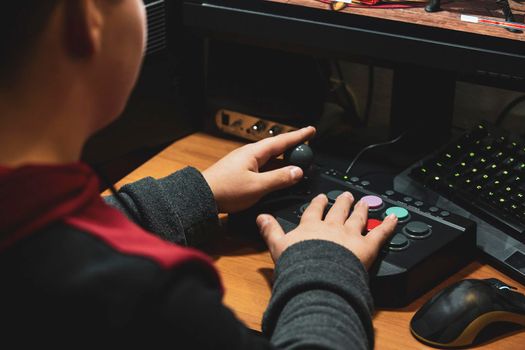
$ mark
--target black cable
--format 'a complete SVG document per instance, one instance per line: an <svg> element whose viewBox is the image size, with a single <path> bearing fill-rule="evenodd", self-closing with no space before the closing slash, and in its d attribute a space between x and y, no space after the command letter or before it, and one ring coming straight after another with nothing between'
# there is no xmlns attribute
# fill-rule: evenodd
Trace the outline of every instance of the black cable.
<svg viewBox="0 0 525 350"><path fill-rule="evenodd" d="M514 107L525 101L525 95L523 95L516 98L512 101L501 111L496 120L494 124L497 126L501 125L508 114Z"/></svg>
<svg viewBox="0 0 525 350"><path fill-rule="evenodd" d="M374 89L374 78L375 72L374 67L373 65L369 65L368 76L368 85L367 98L364 111L362 120L364 125L367 126L369 122L371 106Z"/></svg>
<svg viewBox="0 0 525 350"><path fill-rule="evenodd" d="M349 165L345 173L347 175L348 175L351 169L362 154L366 151L377 147L384 146L396 143L400 140L407 134L409 130L405 131L395 138L386 142L379 143L375 144L372 144L367 146L357 153L357 154Z"/></svg>

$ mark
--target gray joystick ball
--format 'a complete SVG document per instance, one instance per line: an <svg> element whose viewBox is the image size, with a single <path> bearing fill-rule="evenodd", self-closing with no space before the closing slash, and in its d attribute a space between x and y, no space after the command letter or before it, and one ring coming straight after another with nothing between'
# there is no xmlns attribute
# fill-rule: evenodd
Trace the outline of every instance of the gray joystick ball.
<svg viewBox="0 0 525 350"><path fill-rule="evenodd" d="M284 159L291 165L299 166L301 168L305 171L309 169L313 161L314 156L311 148L306 144L300 144L287 151L284 155Z"/></svg>

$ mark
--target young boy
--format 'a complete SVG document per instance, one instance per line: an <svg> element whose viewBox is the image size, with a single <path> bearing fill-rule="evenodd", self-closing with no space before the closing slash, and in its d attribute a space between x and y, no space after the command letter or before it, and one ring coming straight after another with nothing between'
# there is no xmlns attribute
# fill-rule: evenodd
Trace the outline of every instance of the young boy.
<svg viewBox="0 0 525 350"><path fill-rule="evenodd" d="M0 56L0 320L2 339L15 338L18 345L33 341L57 345L67 341L74 348L93 342L135 345L144 342L152 347L239 349L268 348L373 348L374 341L371 321L372 305L366 271L396 224L396 217L389 217L366 236L361 235L367 216L367 204L357 203L349 217L353 199L350 193L341 194L324 219L322 213L328 201L323 194L315 198L305 212L297 229L285 235L276 220L268 215L259 215L257 222L276 264L273 294L263 320L263 336L252 333L221 303L222 289L220 279L210 259L199 251L184 246L198 244L214 233L218 212L234 212L247 208L269 191L292 185L302 178L302 170L291 166L263 173L258 171L269 159L312 137L315 131L310 127L239 148L202 173L189 167L160 180L148 178L121 188L120 199L109 197L106 204L98 194L98 178L91 169L78 161L86 139L121 113L138 74L145 42L145 16L142 2L138 0L27 0L5 2L0 13L0 42L3 52Z"/></svg>

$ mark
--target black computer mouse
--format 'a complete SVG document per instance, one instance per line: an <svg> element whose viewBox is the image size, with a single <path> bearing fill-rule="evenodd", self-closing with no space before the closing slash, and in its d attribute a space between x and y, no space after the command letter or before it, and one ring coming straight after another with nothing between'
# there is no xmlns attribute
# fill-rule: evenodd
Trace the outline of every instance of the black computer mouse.
<svg viewBox="0 0 525 350"><path fill-rule="evenodd" d="M525 296L499 280L493 279L466 279L458 282L444 289L434 296L419 309L412 318L410 325L412 334L419 340L429 345L441 347L462 347L471 345L482 330L494 322L509 322L525 326Z"/></svg>
<svg viewBox="0 0 525 350"><path fill-rule="evenodd" d="M314 159L314 155L312 149L306 144L300 144L285 152L284 157L285 161L290 164L298 166L305 171L309 170L312 164Z"/></svg>

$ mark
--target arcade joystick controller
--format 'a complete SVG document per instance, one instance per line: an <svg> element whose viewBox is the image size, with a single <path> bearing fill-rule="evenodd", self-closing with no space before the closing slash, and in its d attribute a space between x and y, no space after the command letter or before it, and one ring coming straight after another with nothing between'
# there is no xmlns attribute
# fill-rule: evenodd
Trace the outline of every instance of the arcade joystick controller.
<svg viewBox="0 0 525 350"><path fill-rule="evenodd" d="M325 193L332 205L340 192L350 191L357 201L364 198L369 205L369 219L367 225L368 232L378 225L386 216L393 213L398 217L398 223L395 233L383 248L376 262L369 272L372 295L377 306L382 307L403 307L436 285L442 280L470 261L474 254L476 245L475 238L476 225L473 221L429 205L423 202L392 190L382 191L373 191L373 184L346 175L333 169L325 169L312 165L306 178L293 187L275 192L264 198L254 207L246 211L229 216L229 224L236 230L257 232L255 217L262 212L273 214L286 233L292 230L299 224L301 215L312 199L320 193Z"/></svg>
<svg viewBox="0 0 525 350"><path fill-rule="evenodd" d="M305 171L309 170L313 162L314 157L312 149L306 144L300 144L288 150L290 151L285 152L284 157L285 161L292 165L296 165Z"/></svg>

